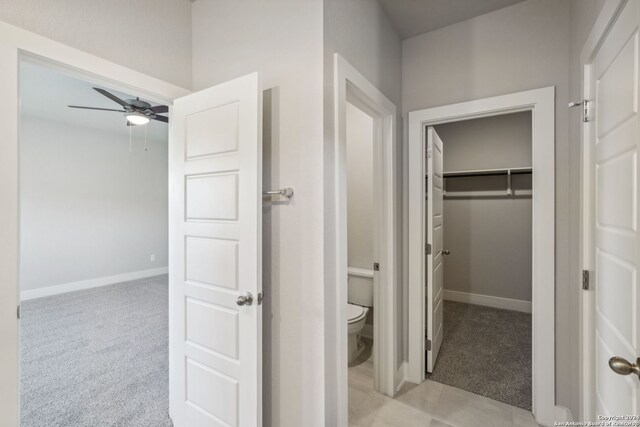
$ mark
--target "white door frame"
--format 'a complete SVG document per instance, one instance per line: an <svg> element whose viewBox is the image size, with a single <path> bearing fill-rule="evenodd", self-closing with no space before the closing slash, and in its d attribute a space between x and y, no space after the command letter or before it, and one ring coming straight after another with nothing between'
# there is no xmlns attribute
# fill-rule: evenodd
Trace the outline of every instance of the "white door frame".
<svg viewBox="0 0 640 427"><path fill-rule="evenodd" d="M336 402L338 426L348 425L348 387L347 332L348 328L347 305L347 220L346 155L346 116L347 100L374 117L374 173L377 172L374 182L374 208L379 227L375 238L377 249L376 260L381 266L379 272L374 272L374 327L374 344L375 378L378 390L386 395L393 396L398 385L404 378L397 378L398 357L396 333L397 317L396 308L397 296L397 257L398 251L396 203L396 107L373 85L343 58L337 52L334 56L334 89L335 173L334 179L335 191L335 222L336 226L335 243L336 268L335 285L336 328L334 337L330 334L325 335L335 339L337 378ZM327 396L335 395L328 391Z"/></svg>
<svg viewBox="0 0 640 427"><path fill-rule="evenodd" d="M595 295L592 290L581 292L581 297L579 301L579 335L580 345L579 364L580 368L579 377L579 388L581 392L579 407L580 415L580 420L595 420L596 403L595 398L595 377L596 373L595 362ZM592 193L594 189L594 178L591 173L592 154L590 148L590 134L593 122L586 122L581 127L580 147L581 169L581 192L579 226L580 226L579 239L580 271L595 271L595 255L592 249L594 245L595 232L590 225L595 215L595 203ZM598 16L581 52L580 63L582 67L583 99L590 100L594 96L591 92L590 81L592 63L604 40L629 0L607 0ZM582 275L580 275L580 282L575 285L582 287Z"/></svg>
<svg viewBox="0 0 640 427"><path fill-rule="evenodd" d="M19 297L19 173L18 165L19 129L19 63L26 58L42 62L50 66L92 82L109 86L120 91L132 90L146 96L151 100L170 104L172 100L190 94L188 90L144 74L0 21L0 92L5 100L0 104L0 207L0 293L0 340L2 347L0 354L0 410L3 426L19 427L19 324L16 314ZM172 199L171 192L169 198L170 204Z"/></svg>
<svg viewBox="0 0 640 427"><path fill-rule="evenodd" d="M424 179L421 160L424 155L424 129L428 126L445 123L532 110L533 190L533 247L532 268L533 274L532 311L533 333L532 340L533 396L532 409L537 421L545 425L552 425L555 418L555 347L554 343L555 291L555 140L555 87L547 87L539 89L410 112L408 116L408 144L406 193L408 197L408 272L405 288L408 293L409 329L408 380L417 383L423 382L425 376L424 325L424 223L421 214L422 210Z"/></svg>

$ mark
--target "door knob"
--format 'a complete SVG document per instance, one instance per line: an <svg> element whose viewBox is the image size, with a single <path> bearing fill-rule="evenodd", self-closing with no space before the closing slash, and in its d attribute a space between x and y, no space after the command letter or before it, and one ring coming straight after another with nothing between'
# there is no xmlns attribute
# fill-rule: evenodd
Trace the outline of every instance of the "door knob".
<svg viewBox="0 0 640 427"><path fill-rule="evenodd" d="M625 359L620 357L612 357L609 361L609 365L612 370L618 374L623 375L628 375L634 373L640 378L640 358L636 359L636 363L631 363Z"/></svg>
<svg viewBox="0 0 640 427"><path fill-rule="evenodd" d="M238 306L243 306L247 305L248 306L252 305L253 299L253 297L251 293L247 291L246 295L242 295L237 298L237 302L236 302Z"/></svg>
<svg viewBox="0 0 640 427"><path fill-rule="evenodd" d="M445 249L444 251L443 249L443 254L446 255L450 255L450 251Z"/></svg>

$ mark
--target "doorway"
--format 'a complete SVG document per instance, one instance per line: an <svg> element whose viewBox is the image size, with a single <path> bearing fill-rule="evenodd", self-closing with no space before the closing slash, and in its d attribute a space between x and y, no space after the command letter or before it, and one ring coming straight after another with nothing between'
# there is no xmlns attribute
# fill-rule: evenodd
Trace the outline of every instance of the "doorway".
<svg viewBox="0 0 640 427"><path fill-rule="evenodd" d="M398 315L399 288L396 284L398 272L397 261L398 250L395 177L396 165L396 108L381 92L343 58L334 54L335 74L334 108L335 114L335 162L336 168L334 172L336 213L335 281L333 290L335 297L335 336L327 344L327 355L335 361L337 369L335 404L337 409L337 425L348 425L349 327L355 327L349 324L349 281L361 290L373 287L372 342L370 359L375 390L392 397L403 382L405 377L397 328L399 324ZM350 266L348 236L349 221L348 206L348 110L365 123L364 127L371 125L368 139L370 146L372 184L371 193L372 211L370 215L373 228L370 232L370 239L373 243L372 259L373 264L364 269ZM366 317L362 326L366 328Z"/></svg>
<svg viewBox="0 0 640 427"><path fill-rule="evenodd" d="M20 181L20 320L21 425L25 427L46 424L81 425L97 422L170 425L168 393L168 192L168 128L161 113L142 126L128 126L123 104L146 102L129 92L121 92L48 67L42 62L23 60L20 64ZM166 111L166 105L153 109Z"/></svg>
<svg viewBox="0 0 640 427"><path fill-rule="evenodd" d="M408 377L411 382L420 383L426 379L430 352L434 363L438 348L433 341L439 332L438 328L429 327L436 325L442 313L428 307L428 297L438 295L433 292L436 281L429 270L428 258L438 254L425 255L434 241L429 241L425 219L426 215L424 204L426 185L425 176L429 127L467 120L484 118L513 113L529 112L532 118L532 226L533 238L531 250L532 292L532 390L532 410L538 421L543 424L552 422L554 418L554 356L553 349L554 285L554 213L554 165L553 161L554 143L554 88L536 90L429 109L409 113L409 138L407 186L409 216L408 229L408 246L409 266L407 283L409 307L409 358ZM505 195L509 190L510 172L508 166L502 170ZM468 300L473 296L449 293L449 299L464 297ZM443 183L442 189L448 194L457 188L445 187L448 183ZM443 145L446 157L446 140ZM443 247L443 256L448 249Z"/></svg>
<svg viewBox="0 0 640 427"><path fill-rule="evenodd" d="M427 379L469 391L531 411L531 366L531 317L532 278L531 263L532 236L531 145L531 111L447 123L428 127L427 162L427 183L426 217L427 241L427 283L433 280L433 286L427 286L427 311L433 310L433 332L429 328L429 319L427 315L427 335L433 336L431 351L427 348Z"/></svg>
<svg viewBox="0 0 640 427"><path fill-rule="evenodd" d="M0 407L7 425L19 426L19 314L19 128L19 63L28 57L96 84L125 93L135 93L151 102L174 106L170 114L169 149L169 176L177 181L169 185L169 241L176 243L169 246L169 387L170 415L175 425L193 424L195 418L204 416L225 420L227 424L259 425L261 418L261 364L262 360L261 307L263 296L261 286L261 155L262 90L257 72L194 93L21 29L0 23L0 33L4 42L0 52L1 89L6 95L0 127L3 142L0 146L0 195L4 209L0 210L0 270L5 286L0 288L1 335L6 348L0 366L2 380ZM224 337L206 326L214 320L237 328L225 328ZM177 257L178 252L170 249L189 246L187 256ZM193 246L185 245L186 235L192 237ZM223 300L206 302L222 295ZM212 393L219 397L211 403ZM179 187L186 191L178 196Z"/></svg>

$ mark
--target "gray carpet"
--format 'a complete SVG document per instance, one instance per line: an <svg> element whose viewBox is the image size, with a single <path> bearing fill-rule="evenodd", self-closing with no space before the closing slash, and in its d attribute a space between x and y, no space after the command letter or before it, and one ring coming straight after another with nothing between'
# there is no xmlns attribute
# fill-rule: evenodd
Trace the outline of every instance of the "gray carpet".
<svg viewBox="0 0 640 427"><path fill-rule="evenodd" d="M531 410L532 393L531 326L531 314L448 301L444 301L444 337L434 371L428 378L435 381L462 389L529 410Z"/></svg>
<svg viewBox="0 0 640 427"><path fill-rule="evenodd" d="M148 426L159 427L172 425L168 414L168 294L167 275L22 302L21 339L21 427L86 426Z"/></svg>

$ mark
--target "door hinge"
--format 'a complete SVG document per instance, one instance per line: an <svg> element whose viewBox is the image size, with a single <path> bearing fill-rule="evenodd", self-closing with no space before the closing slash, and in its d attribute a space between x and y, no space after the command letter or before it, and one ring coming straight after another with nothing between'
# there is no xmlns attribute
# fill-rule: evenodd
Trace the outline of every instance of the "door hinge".
<svg viewBox="0 0 640 427"><path fill-rule="evenodd" d="M21 305L18 305L17 308L17 319L20 319L21 317Z"/></svg>
<svg viewBox="0 0 640 427"><path fill-rule="evenodd" d="M257 299L257 303L258 305L262 305L264 297L264 291L260 291L258 294Z"/></svg>
<svg viewBox="0 0 640 427"><path fill-rule="evenodd" d="M592 273L588 270L583 270L582 273L582 289L585 290L590 290L591 274Z"/></svg>
<svg viewBox="0 0 640 427"><path fill-rule="evenodd" d="M425 246L425 251L427 255L431 255L432 251L432 247L430 243L429 245L428 242Z"/></svg>
<svg viewBox="0 0 640 427"><path fill-rule="evenodd" d="M429 340L425 338L425 347L426 351L431 351L432 345L431 340Z"/></svg>
<svg viewBox="0 0 640 427"><path fill-rule="evenodd" d="M376 262L374 262L373 267L374 271L380 271L380 263Z"/></svg>
<svg viewBox="0 0 640 427"><path fill-rule="evenodd" d="M432 156L432 150L431 148L427 148L427 158L431 158Z"/></svg>
<svg viewBox="0 0 640 427"><path fill-rule="evenodd" d="M582 121L586 123L590 122L589 115L589 107L591 102L590 101L585 99L585 100L573 102L571 102L567 105L571 108L581 106L583 114Z"/></svg>

